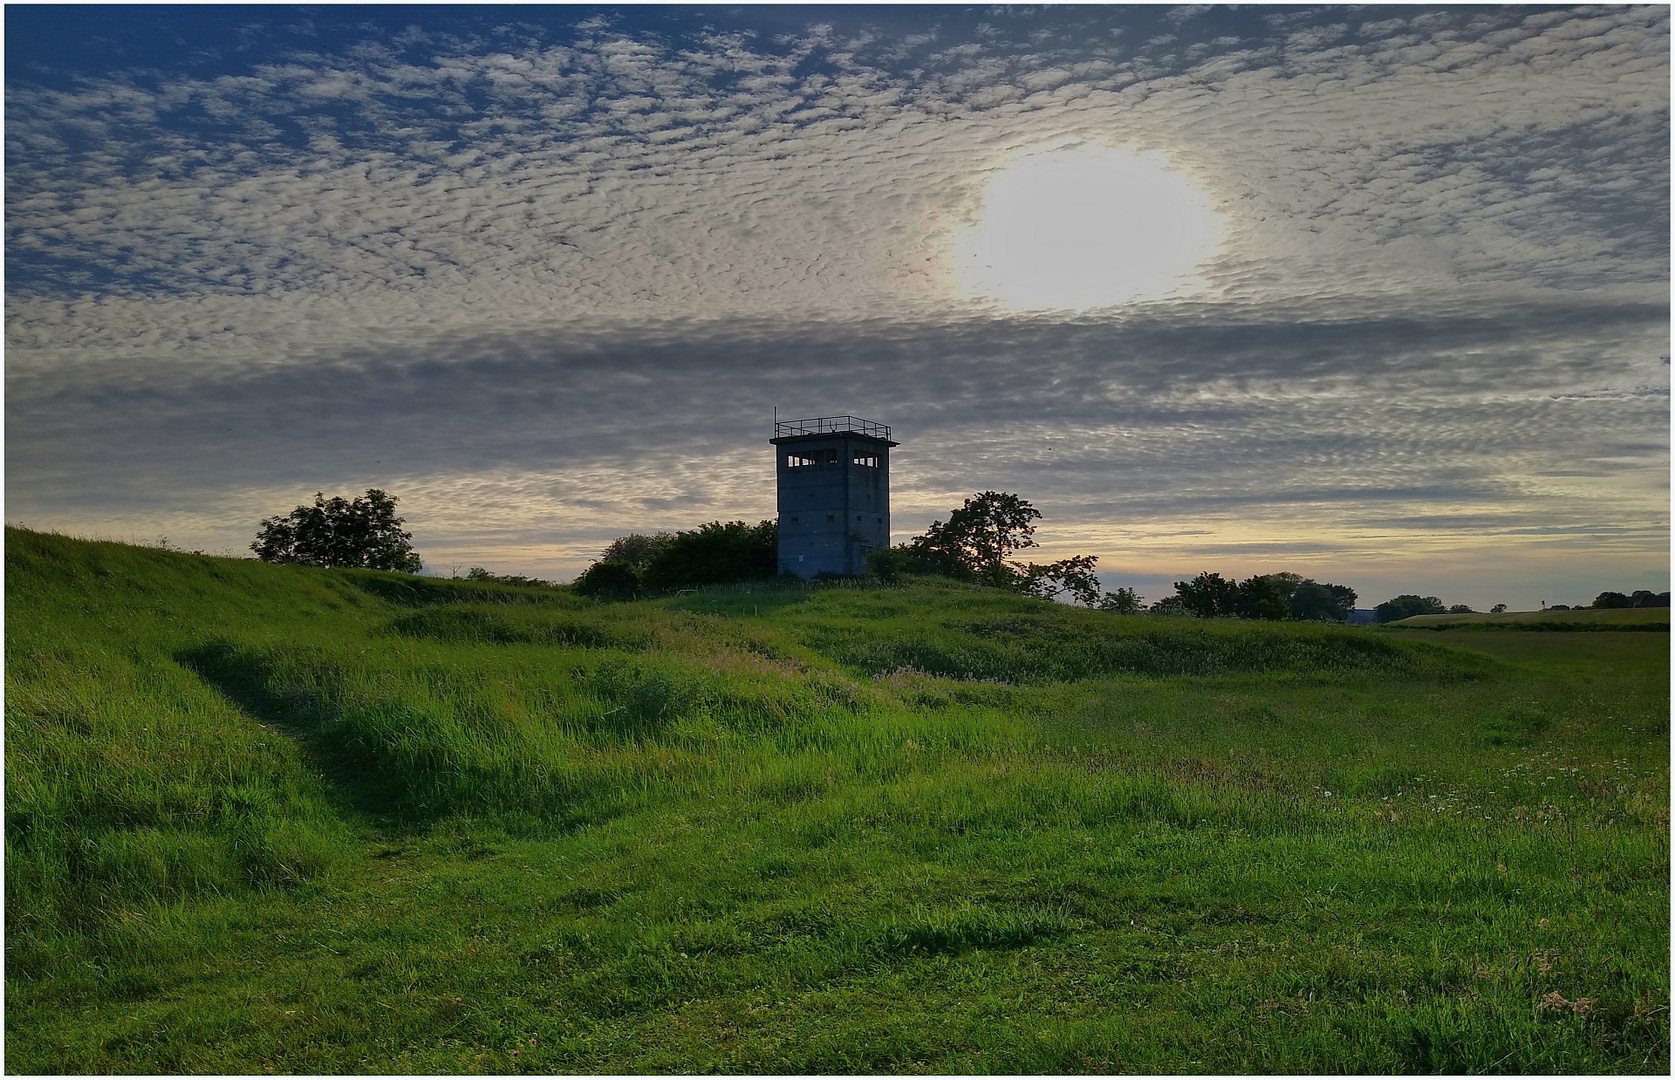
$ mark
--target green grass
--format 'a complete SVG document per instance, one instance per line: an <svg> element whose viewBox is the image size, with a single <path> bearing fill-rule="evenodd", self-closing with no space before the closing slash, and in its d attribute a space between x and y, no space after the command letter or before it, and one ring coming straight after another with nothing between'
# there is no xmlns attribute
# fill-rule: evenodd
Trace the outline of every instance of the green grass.
<svg viewBox="0 0 1675 1080"><path fill-rule="evenodd" d="M1441 614L1414 616L1386 625L1405 629L1414 628L1434 630L1455 629L1493 630L1504 629L1561 631L1637 630L1668 633L1670 608L1656 608L1578 609L1523 612Z"/></svg>
<svg viewBox="0 0 1675 1080"><path fill-rule="evenodd" d="M270 566L7 530L7 1065L13 1072L1666 1072L1669 1065L1668 636L1656 633L1521 634L1306 627L1109 616L967 587L727 589L634 604L596 605L562 592Z"/></svg>

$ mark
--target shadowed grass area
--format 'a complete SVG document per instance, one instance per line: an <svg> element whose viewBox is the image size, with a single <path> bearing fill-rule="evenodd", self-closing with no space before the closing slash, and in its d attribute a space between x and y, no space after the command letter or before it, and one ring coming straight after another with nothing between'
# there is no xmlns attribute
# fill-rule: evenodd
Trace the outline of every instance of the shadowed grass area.
<svg viewBox="0 0 1675 1080"><path fill-rule="evenodd" d="M735 589L629 604L596 605L565 593L211 559L11 530L7 533L7 1063L21 1072L917 1072L1657 1072L1668 1068L1668 641L1657 633L1481 634L1119 618L967 587Z"/></svg>

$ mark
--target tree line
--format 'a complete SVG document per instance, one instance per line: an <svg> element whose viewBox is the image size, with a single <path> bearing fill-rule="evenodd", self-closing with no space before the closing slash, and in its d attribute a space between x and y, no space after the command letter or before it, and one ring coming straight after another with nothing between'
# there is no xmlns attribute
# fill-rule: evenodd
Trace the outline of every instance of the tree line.
<svg viewBox="0 0 1675 1080"><path fill-rule="evenodd" d="M1276 620L1346 621L1357 597L1354 589L1285 573L1261 575L1237 583L1212 572L1175 584L1176 593L1146 608L1134 588L1102 591L1097 574L1097 556L1081 555L1040 563L1017 557L1038 544L1034 537L1042 515L1029 501L1008 492L982 491L908 542L870 553L869 572L886 584L914 576L931 576L984 585L1046 599L1065 597L1087 606L1117 613L1151 613ZM648 592L773 576L777 570L777 527L766 519L757 525L713 522L686 532L629 535L616 539L576 581L576 591L600 598L628 598Z"/></svg>
<svg viewBox="0 0 1675 1080"><path fill-rule="evenodd" d="M1345 622L1358 598L1354 589L1282 572L1235 580L1210 571L1174 584L1174 593L1146 606L1134 588L1101 591L1095 555L1080 555L1041 564L1015 556L1038 545L1034 538L1041 512L1014 493L983 490L904 544L870 553L869 573L888 584L910 576L935 576L994 587L1041 598L1065 597L1109 612L1253 619ZM764 519L756 524L713 521L691 530L629 535L615 539L573 584L578 593L602 599L627 599L652 593L775 576L779 567L777 523ZM353 499L316 495L313 503L262 521L251 548L263 561L323 567L357 567L417 574L423 564L395 510L398 500L378 488ZM1377 605L1373 615L1380 624L1423 614L1472 613L1468 604L1444 605L1439 597L1404 594ZM1629 593L1609 591L1597 595L1592 608L1670 607L1670 594L1639 590ZM552 585L539 579L492 575L482 567L470 567L468 579L524 585ZM1570 610L1560 603L1546 610Z"/></svg>
<svg viewBox="0 0 1675 1080"><path fill-rule="evenodd" d="M1018 562L1012 556L1023 549L1037 546L1033 536L1040 513L1028 501L1009 493L986 491L967 499L961 507L908 543L870 553L868 570L882 581L894 582L906 575L932 575L998 587L1046 599L1065 594L1095 606L1101 601L1094 556L1077 556L1048 563ZM576 581L577 592L601 598L626 598L649 592L773 577L778 571L777 523L766 519L752 527L741 521L708 523L694 530L653 534L631 534L613 541Z"/></svg>
<svg viewBox="0 0 1675 1080"><path fill-rule="evenodd" d="M1459 604L1444 606L1439 597L1404 594L1378 605L1375 609L1376 622L1384 623L1419 615L1476 613L1469 605ZM1631 594L1609 591L1599 593L1592 605L1576 605L1557 604L1543 607L1549 611L1579 610L1588 607L1596 609L1652 607L1670 607L1670 596L1669 592L1655 593L1648 590L1637 590ZM1496 614L1507 611L1507 605L1502 603L1492 606L1489 613Z"/></svg>
<svg viewBox="0 0 1675 1080"><path fill-rule="evenodd" d="M1358 593L1348 586L1320 582L1287 572L1255 576L1236 582L1217 573L1205 572L1188 581L1174 582L1175 593L1154 603L1149 610L1158 614L1178 614L1205 617L1232 617L1273 621L1288 620L1345 622L1354 608Z"/></svg>

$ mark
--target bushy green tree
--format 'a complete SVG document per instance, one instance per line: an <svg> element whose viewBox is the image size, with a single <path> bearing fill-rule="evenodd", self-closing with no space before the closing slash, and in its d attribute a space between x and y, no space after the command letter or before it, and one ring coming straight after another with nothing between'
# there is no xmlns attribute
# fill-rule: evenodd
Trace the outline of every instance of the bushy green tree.
<svg viewBox="0 0 1675 1080"><path fill-rule="evenodd" d="M1289 614L1283 617L1301 621L1319 621L1342 622L1347 621L1357 598L1356 591L1346 586L1320 582L1289 572L1281 572L1262 576L1283 594Z"/></svg>
<svg viewBox="0 0 1675 1080"><path fill-rule="evenodd" d="M1171 616L1185 616L1193 614L1185 605L1178 592L1152 603L1148 610L1152 615Z"/></svg>
<svg viewBox="0 0 1675 1080"><path fill-rule="evenodd" d="M1236 582L1223 578L1219 573L1202 572L1190 581L1178 581L1173 583L1183 611L1204 618L1238 615L1239 587Z"/></svg>
<svg viewBox="0 0 1675 1080"><path fill-rule="evenodd" d="M674 542L675 535L667 532L658 532L654 534L631 533L613 540L600 555L598 563L619 562L628 564L638 571L644 572L656 556Z"/></svg>
<svg viewBox="0 0 1675 1080"><path fill-rule="evenodd" d="M365 494L350 501L339 496L328 499L318 492L312 506L298 506L287 515L263 519L251 548L262 561L324 567L356 567L415 573L422 569L421 557L411 548L411 533L400 530L404 520L395 515L396 498L378 489L368 489Z"/></svg>
<svg viewBox="0 0 1675 1080"><path fill-rule="evenodd" d="M1446 609L1438 597L1424 597L1412 594L1403 594L1376 606L1375 615L1377 622L1386 623L1418 615L1446 613Z"/></svg>
<svg viewBox="0 0 1675 1080"><path fill-rule="evenodd" d="M908 544L913 566L918 570L1005 588L1016 588L1023 569L1010 562L1013 552L1035 546L1033 522L1042 516L1030 503L1011 493L985 491L965 500L961 507L951 512L947 522L935 521L925 533Z"/></svg>
<svg viewBox="0 0 1675 1080"><path fill-rule="evenodd" d="M898 545L893 547L874 549L868 554L868 571L885 583L893 583L901 580L904 574L916 572L914 558L908 545Z"/></svg>
<svg viewBox="0 0 1675 1080"><path fill-rule="evenodd" d="M1238 582L1206 571L1189 582L1176 582L1173 602L1162 609L1155 603L1151 610L1160 613L1176 610L1204 617L1234 617L1272 621L1303 620L1345 622L1353 610L1357 593L1346 586L1318 582L1289 572L1253 576Z"/></svg>
<svg viewBox="0 0 1675 1080"><path fill-rule="evenodd" d="M1346 586L1303 579L1291 592L1289 599L1292 618L1304 621L1344 622L1348 620L1357 600L1356 590Z"/></svg>
<svg viewBox="0 0 1675 1080"><path fill-rule="evenodd" d="M619 560L601 560L590 565L574 582L574 589L578 594L598 599L627 600L639 595L642 590L641 574L630 562Z"/></svg>
<svg viewBox="0 0 1675 1080"><path fill-rule="evenodd" d="M932 574L1004 588L1045 599L1067 594L1090 607L1099 602L1099 584L1095 571L1097 556L1082 555L1043 564L1015 562L1011 556L1022 549L1038 546L1032 537L1041 514L1027 501L1012 493L985 491L972 496L950 514L947 522L935 521L926 532L905 545L869 554L869 569L883 580L895 580L905 573Z"/></svg>
<svg viewBox="0 0 1675 1080"><path fill-rule="evenodd" d="M1098 606L1101 610L1119 614L1133 614L1141 611L1143 598L1132 588L1120 588L1113 592L1106 591L1100 599Z"/></svg>
<svg viewBox="0 0 1675 1080"><path fill-rule="evenodd" d="M771 577L777 572L778 556L777 522L764 519L753 527L742 521L707 523L694 530L678 532L652 556L640 579L646 586L656 589L680 588Z"/></svg>
<svg viewBox="0 0 1675 1080"><path fill-rule="evenodd" d="M1242 618L1271 621L1284 621L1291 617L1287 594L1272 576L1257 575L1239 583L1235 601L1235 614Z"/></svg>

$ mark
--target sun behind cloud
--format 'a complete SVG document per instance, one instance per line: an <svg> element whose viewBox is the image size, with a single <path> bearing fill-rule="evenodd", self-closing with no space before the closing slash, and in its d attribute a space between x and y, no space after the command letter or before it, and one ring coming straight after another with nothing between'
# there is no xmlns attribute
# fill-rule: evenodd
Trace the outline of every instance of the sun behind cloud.
<svg viewBox="0 0 1675 1080"><path fill-rule="evenodd" d="M1215 252L1220 236L1219 220L1202 192L1158 154L1077 143L1027 151L989 179L979 220L960 238L955 251L955 271L962 293L1016 310L1082 310L1188 294L1201 286L1194 273Z"/></svg>

